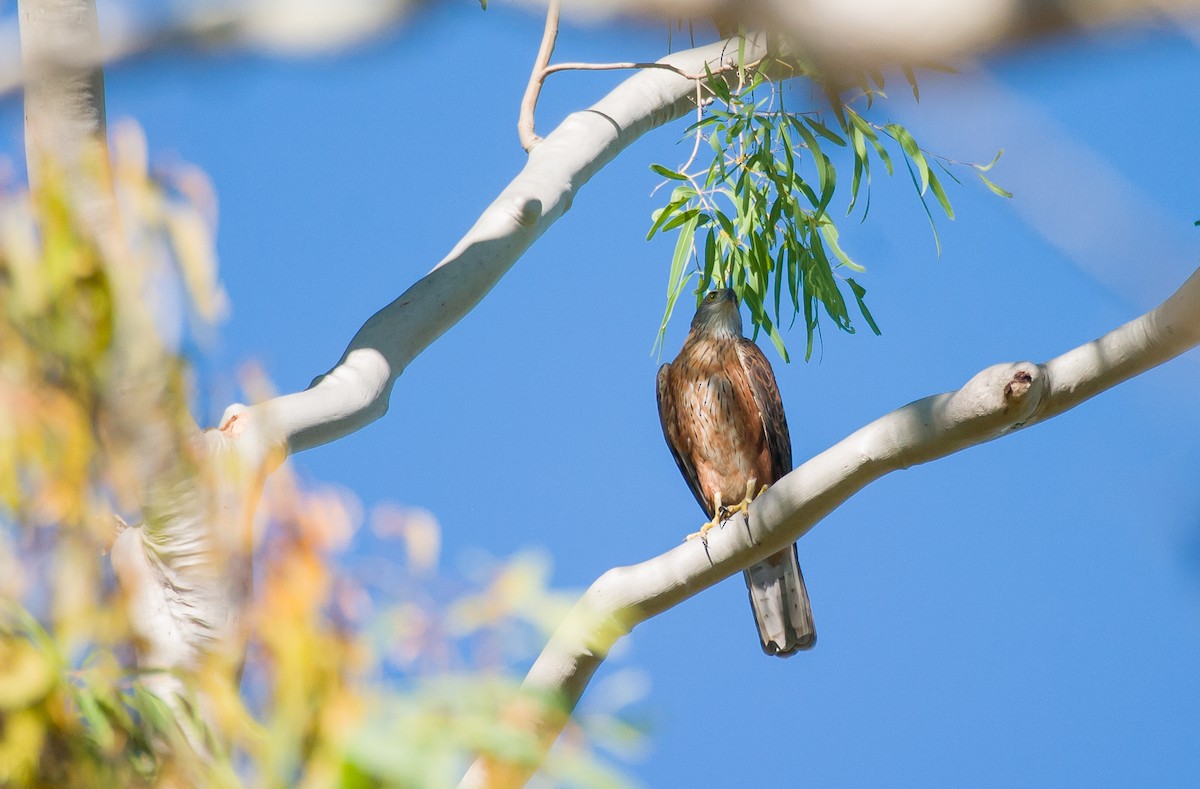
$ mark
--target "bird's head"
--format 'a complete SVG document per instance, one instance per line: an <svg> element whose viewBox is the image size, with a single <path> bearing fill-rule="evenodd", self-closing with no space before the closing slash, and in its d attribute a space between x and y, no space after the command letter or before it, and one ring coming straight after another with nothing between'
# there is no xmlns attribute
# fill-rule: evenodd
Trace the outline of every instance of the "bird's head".
<svg viewBox="0 0 1200 789"><path fill-rule="evenodd" d="M710 291L703 297L691 324L693 331L713 336L738 338L742 337L742 319L733 289L723 288Z"/></svg>

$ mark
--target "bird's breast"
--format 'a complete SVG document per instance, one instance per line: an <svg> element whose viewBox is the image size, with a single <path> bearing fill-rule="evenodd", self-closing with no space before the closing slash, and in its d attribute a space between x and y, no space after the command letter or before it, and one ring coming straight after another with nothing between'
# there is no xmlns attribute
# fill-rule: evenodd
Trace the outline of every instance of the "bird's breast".
<svg viewBox="0 0 1200 789"><path fill-rule="evenodd" d="M755 479L761 484L772 482L762 420L749 393L745 375L733 344L712 342L697 345L672 364L679 417L690 429L682 431L688 438L686 450L690 455L706 498L711 502L718 491L724 504L736 503L744 497L748 480Z"/></svg>

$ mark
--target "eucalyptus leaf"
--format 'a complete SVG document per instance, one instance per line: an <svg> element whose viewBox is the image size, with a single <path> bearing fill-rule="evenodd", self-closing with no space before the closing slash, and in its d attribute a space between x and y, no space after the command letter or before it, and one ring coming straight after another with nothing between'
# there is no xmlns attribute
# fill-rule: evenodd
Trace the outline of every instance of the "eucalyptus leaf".
<svg viewBox="0 0 1200 789"><path fill-rule="evenodd" d="M905 65L902 70L906 79L912 90L914 100L919 103L920 99L920 92L914 69L911 66Z"/></svg>
<svg viewBox="0 0 1200 789"><path fill-rule="evenodd" d="M825 86L831 107L803 113L788 112L783 93L764 76L768 69L749 70L739 57L736 92L729 86L733 79L707 73L714 101L701 118L688 124L686 135L704 137L712 154L682 169L651 165L656 175L679 183L662 210L653 214L649 237L659 232L678 232L668 279L668 301L659 334L660 342L679 295L695 275L697 295L719 283L732 288L746 306L754 333L765 331L786 360L788 354L779 330L790 308L791 325L803 313L808 359L827 319L846 332L855 332L844 288L848 287L858 307L854 321L864 320L876 334L881 330L864 303L865 288L841 273L865 270L843 249L841 229L827 211L838 190L838 166L850 165L848 216L861 204L864 222L871 207L871 159L877 156L889 176L895 175L894 156L903 159L932 230L938 255L942 248L927 196L931 191L949 220L956 217L942 177L958 182L951 160L924 152L912 134L900 123L875 124L855 109L886 97L883 73L861 71L853 77L864 93L846 101L837 89ZM996 159L985 165L969 165L996 194L1009 195L981 174L995 164ZM825 142L849 149L850 159L831 158L823 148ZM915 100L921 99L913 66L902 68ZM823 121L830 110L837 117L837 130ZM754 92L769 84L773 93L765 97Z"/></svg>
<svg viewBox="0 0 1200 789"><path fill-rule="evenodd" d="M977 173L979 178L989 190L1001 197L1012 198L1013 194L994 183L981 172Z"/></svg>
<svg viewBox="0 0 1200 789"><path fill-rule="evenodd" d="M817 120L805 117L804 120L816 133L830 141L840 146L846 146L846 140L832 131L824 124Z"/></svg>
<svg viewBox="0 0 1200 789"><path fill-rule="evenodd" d="M687 181L687 176L677 172L658 164L651 164L650 167L652 171L668 179L679 181Z"/></svg>
<svg viewBox="0 0 1200 789"><path fill-rule="evenodd" d="M866 305L864 299L867 290L861 286L852 278L847 278L847 282L851 289L863 317L876 335L881 335L881 330Z"/></svg>
<svg viewBox="0 0 1200 789"><path fill-rule="evenodd" d="M954 220L954 213L950 202L938 178L933 172L929 172L929 185L935 196L949 219Z"/></svg>

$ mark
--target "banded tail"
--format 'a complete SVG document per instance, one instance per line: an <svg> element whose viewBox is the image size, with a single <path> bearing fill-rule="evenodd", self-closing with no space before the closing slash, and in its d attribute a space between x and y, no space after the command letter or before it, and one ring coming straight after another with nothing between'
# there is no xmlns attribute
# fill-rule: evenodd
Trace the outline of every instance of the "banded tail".
<svg viewBox="0 0 1200 789"><path fill-rule="evenodd" d="M766 654L787 657L798 651L811 649L816 644L816 634L810 601L798 560L795 544L790 549L786 549L747 569L744 574L763 650Z"/></svg>

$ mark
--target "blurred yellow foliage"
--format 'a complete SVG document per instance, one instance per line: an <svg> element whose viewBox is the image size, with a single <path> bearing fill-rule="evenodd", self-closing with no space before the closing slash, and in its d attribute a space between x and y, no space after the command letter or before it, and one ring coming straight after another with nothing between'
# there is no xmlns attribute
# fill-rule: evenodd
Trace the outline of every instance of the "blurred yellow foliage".
<svg viewBox="0 0 1200 789"><path fill-rule="evenodd" d="M286 464L270 475L254 518L255 588L241 618L249 644L244 658L215 650L193 670L179 672L184 701L160 698L145 687L155 672L137 667L140 644L106 554L119 531L169 517L145 510L146 490L213 491L237 466L206 473L189 402L187 360L179 353L181 332L209 325L225 311L214 255L216 201L206 176L188 165L153 173L141 130L126 122L115 132L112 166L96 166L97 177L110 177L121 219L115 247L93 239L74 209L65 177L45 162L40 192L0 191L0 786L64 787L383 786L429 787L451 785L479 752L506 760L534 758L535 740L527 725L529 709L558 708L556 699L528 696L519 687L517 668L557 625L571 599L548 591L549 565L533 553L492 563L471 583L440 576L440 528L431 513L383 505L362 531L362 507L349 492L302 482ZM575 729L544 769L553 781L589 786L624 786L624 780L591 752L587 736ZM191 313L181 316L160 308L163 287L185 293ZM597 718L596 729L615 728L615 712ZM100 249L120 249L119 261Z"/></svg>

